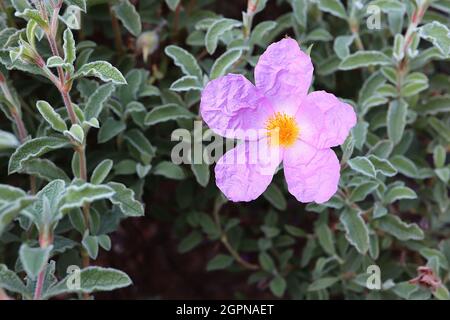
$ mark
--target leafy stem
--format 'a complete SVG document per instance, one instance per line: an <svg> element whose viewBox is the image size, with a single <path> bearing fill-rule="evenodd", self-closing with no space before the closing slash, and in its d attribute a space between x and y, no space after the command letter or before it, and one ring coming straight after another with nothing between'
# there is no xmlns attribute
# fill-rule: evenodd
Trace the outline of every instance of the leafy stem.
<svg viewBox="0 0 450 320"><path fill-rule="evenodd" d="M220 221L219 212L222 205L219 200L214 204L213 213L214 220L216 225L219 230L220 236L220 240L225 247L232 256L236 261L239 264L246 269L251 270L258 270L260 269L259 265L258 265L248 262L242 258L239 254L232 246L229 242L226 232L223 230Z"/></svg>

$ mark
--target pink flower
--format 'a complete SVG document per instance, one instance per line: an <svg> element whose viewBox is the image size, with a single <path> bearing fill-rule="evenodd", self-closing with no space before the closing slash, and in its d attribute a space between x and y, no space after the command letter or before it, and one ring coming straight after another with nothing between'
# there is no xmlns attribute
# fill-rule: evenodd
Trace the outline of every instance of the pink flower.
<svg viewBox="0 0 450 320"><path fill-rule="evenodd" d="M301 202L313 202L322 203L327 201L336 193L340 175L340 165L335 153L330 149L343 143L356 122L356 116L352 107L325 91L308 92L312 80L313 66L310 57L300 50L297 42L289 37L278 42L271 44L261 56L255 69L255 86L242 75L232 74L210 81L202 92L200 109L203 119L214 132L227 138L245 140L235 148L227 152L218 162L215 168L216 184L229 200L236 201L251 201L260 196L269 185L280 163L283 162L285 176L289 191Z"/></svg>

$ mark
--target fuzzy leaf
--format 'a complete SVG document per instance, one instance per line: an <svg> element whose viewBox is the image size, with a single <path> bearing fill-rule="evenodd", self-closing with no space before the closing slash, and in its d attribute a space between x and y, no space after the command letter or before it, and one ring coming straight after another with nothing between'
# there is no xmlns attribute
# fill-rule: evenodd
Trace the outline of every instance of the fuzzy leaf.
<svg viewBox="0 0 450 320"><path fill-rule="evenodd" d="M66 63L73 64L76 58L76 46L74 38L72 33L70 29L66 29L64 32L63 37L64 42L63 46L64 52L64 60Z"/></svg>
<svg viewBox="0 0 450 320"><path fill-rule="evenodd" d="M417 196L415 192L410 188L402 186L396 186L391 189L390 188L384 198L384 203L389 204L401 199L413 199L417 198Z"/></svg>
<svg viewBox="0 0 450 320"><path fill-rule="evenodd" d="M437 21L435 21L426 24L419 28L419 33L420 37L433 43L434 46L437 47L444 56L448 57L450 53L450 31L447 26Z"/></svg>
<svg viewBox="0 0 450 320"><path fill-rule="evenodd" d="M53 129L60 132L65 132L63 131L67 130L67 126L65 122L59 114L52 108L50 104L45 101L40 100L36 104L36 106L38 110L43 117L50 125Z"/></svg>
<svg viewBox="0 0 450 320"><path fill-rule="evenodd" d="M234 63L238 61L242 54L242 51L237 49L232 49L234 50L229 50L227 51L218 58L216 60L213 65L211 69L210 75L210 79L212 80L222 76L226 74L231 67L232 67Z"/></svg>
<svg viewBox="0 0 450 320"><path fill-rule="evenodd" d="M86 0L65 0L63 1L69 5L72 5L76 6L85 12L86 12Z"/></svg>
<svg viewBox="0 0 450 320"><path fill-rule="evenodd" d="M404 100L393 100L389 106L387 116L387 123L388 135L391 141L393 141L394 145L399 143L403 135L404 130L406 125L406 117L408 105Z"/></svg>
<svg viewBox="0 0 450 320"><path fill-rule="evenodd" d="M123 24L128 31L136 37L139 36L142 31L142 25L140 16L135 7L129 0L122 0L114 5L112 9L116 15Z"/></svg>
<svg viewBox="0 0 450 320"><path fill-rule="evenodd" d="M33 175L45 180L50 181L58 179L62 179L66 182L70 182L70 179L65 172L51 161L47 159L42 159L37 158L26 161L23 165L23 172L28 174Z"/></svg>
<svg viewBox="0 0 450 320"><path fill-rule="evenodd" d="M145 125L150 126L163 122L180 119L187 119L195 117L195 115L185 108L175 104L168 104L153 108L145 117Z"/></svg>
<svg viewBox="0 0 450 320"><path fill-rule="evenodd" d="M106 185L96 185L89 183L84 183L81 185L72 185L68 187L64 196L61 201L62 205L62 210L65 211L69 209L82 207L84 204L91 203L98 200L111 198L115 194L114 190L110 187Z"/></svg>
<svg viewBox="0 0 450 320"><path fill-rule="evenodd" d="M11 174L17 172L21 170L24 162L30 159L38 157L50 151L62 148L67 146L68 144L67 140L65 139L53 137L41 137L29 140L23 144L14 152L10 158L9 162L8 173Z"/></svg>
<svg viewBox="0 0 450 320"><path fill-rule="evenodd" d="M381 52L377 51L359 51L355 53L350 55L349 55L343 59L339 66L339 70L350 70L359 68L372 66L379 65L388 65L392 64L392 60L387 56Z"/></svg>
<svg viewBox="0 0 450 320"><path fill-rule="evenodd" d="M120 71L108 62L104 61L94 61L96 62L91 62L83 65L76 73L74 77L75 78L94 76L97 77L106 82L112 82L115 84L123 85L121 84L127 84L127 82Z"/></svg>
<svg viewBox="0 0 450 320"><path fill-rule="evenodd" d="M94 170L91 176L91 183L96 184L101 184L106 178L111 170L113 166L113 161L109 159L104 159L104 160L100 162Z"/></svg>
<svg viewBox="0 0 450 320"><path fill-rule="evenodd" d="M173 45L171 45L165 48L165 52L174 62L176 66L180 67L185 75L197 77L200 81L202 78L202 71L199 66L194 56L183 48Z"/></svg>
<svg viewBox="0 0 450 320"><path fill-rule="evenodd" d="M27 274L31 279L35 279L43 268L47 263L49 256L53 246L50 246L44 249L42 248L34 248L30 247L26 244L22 244L19 251L20 260Z"/></svg>
<svg viewBox="0 0 450 320"><path fill-rule="evenodd" d="M404 222L397 216L390 214L388 214L377 220L379 228L384 231L392 235L398 239L402 241L413 240L420 240L424 238L424 234L422 230L416 223L408 224Z"/></svg>
<svg viewBox="0 0 450 320"><path fill-rule="evenodd" d="M359 253L364 254L368 251L369 247L369 232L364 220L361 216L361 213L353 209L349 209L340 214L340 221L343 225L346 232L346 237L349 242L357 249Z"/></svg>
<svg viewBox="0 0 450 320"><path fill-rule="evenodd" d="M134 191L128 188L124 185L120 183L113 182L109 182L108 185L111 189L113 189L115 193L110 199L111 203L118 205L122 212L126 216L133 216L135 217L144 215L144 208L141 202L137 201L135 197Z"/></svg>
<svg viewBox="0 0 450 320"><path fill-rule="evenodd" d="M376 173L375 168L371 161L366 157L359 156L349 160L348 163L349 165L353 170L370 177L375 177Z"/></svg>
<svg viewBox="0 0 450 320"><path fill-rule="evenodd" d="M85 118L88 119L94 118L98 118L103 108L105 103L110 97L115 90L115 86L111 83L107 83L97 88L94 92L89 98L87 102L84 110Z"/></svg>
<svg viewBox="0 0 450 320"><path fill-rule="evenodd" d="M335 16L343 19L347 19L347 14L345 8L340 0L319 0L318 3L319 8L324 11L329 13Z"/></svg>
<svg viewBox="0 0 450 320"><path fill-rule="evenodd" d="M197 78L193 76L184 76L172 83L170 89L178 92L196 90L202 90L202 86L199 82Z"/></svg>
<svg viewBox="0 0 450 320"><path fill-rule="evenodd" d="M206 34L205 39L205 45L208 53L212 55L215 51L217 47L219 40L220 36L236 27L242 26L241 22L233 19L221 18L223 19L218 19L211 24Z"/></svg>
<svg viewBox="0 0 450 320"><path fill-rule="evenodd" d="M49 290L45 293L47 298L64 293L78 292L81 293L90 293L98 291L110 291L128 286L132 284L132 282L128 275L121 271L110 268L96 267L88 267L81 270L78 275L80 280L80 285L78 288L75 281L73 281L75 275L69 275L55 285L49 288Z"/></svg>

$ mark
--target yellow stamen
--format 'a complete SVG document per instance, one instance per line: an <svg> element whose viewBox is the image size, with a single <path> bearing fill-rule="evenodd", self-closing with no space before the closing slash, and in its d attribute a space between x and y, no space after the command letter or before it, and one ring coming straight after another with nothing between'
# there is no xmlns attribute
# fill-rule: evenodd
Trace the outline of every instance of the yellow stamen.
<svg viewBox="0 0 450 320"><path fill-rule="evenodd" d="M285 147L288 147L294 144L298 137L300 132L300 130L294 118L294 117L287 115L283 113L277 112L272 117L268 119L266 126L268 136L270 140L270 145L277 145Z"/></svg>

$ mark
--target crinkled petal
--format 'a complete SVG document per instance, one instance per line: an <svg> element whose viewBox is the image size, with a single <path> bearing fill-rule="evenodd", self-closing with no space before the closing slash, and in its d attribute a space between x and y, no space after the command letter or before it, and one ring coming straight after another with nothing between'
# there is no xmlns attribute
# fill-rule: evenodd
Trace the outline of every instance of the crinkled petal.
<svg viewBox="0 0 450 320"><path fill-rule="evenodd" d="M241 75L233 74L232 74L210 81L205 88L202 93L200 108L201 114L203 119L206 123L215 133L228 138L237 138L245 140L256 140L263 133L255 134L255 131L263 129L267 120L273 112L273 110L268 99L262 95L251 82Z"/></svg>
<svg viewBox="0 0 450 320"><path fill-rule="evenodd" d="M333 150L329 149L324 149L318 150L305 143L300 141L294 146L285 151L284 162L284 172L288 187L289 192L296 197L297 200L304 203L309 202L323 203L329 200L337 191L340 174L340 164Z"/></svg>
<svg viewBox="0 0 450 320"><path fill-rule="evenodd" d="M256 87L262 91L270 100L276 112L283 112L291 115L295 114L302 100L307 94L312 81L313 67L310 57L306 53L302 52L297 42L294 39L286 38L278 42L271 44L261 56L255 68L255 77Z"/></svg>
<svg viewBox="0 0 450 320"><path fill-rule="evenodd" d="M226 153L218 162L215 168L216 184L229 200L236 202L241 201L251 201L259 197L266 189L270 183L277 168L281 161L281 150L277 148L269 147L266 139L262 139L258 141L245 141Z"/></svg>
<svg viewBox="0 0 450 320"><path fill-rule="evenodd" d="M353 108L348 104L341 101L332 94L322 91L316 91L309 94L302 103L296 115L296 118L300 128L300 139L309 143L319 149L327 148L341 145L347 137L351 129L356 123L356 115Z"/></svg>

